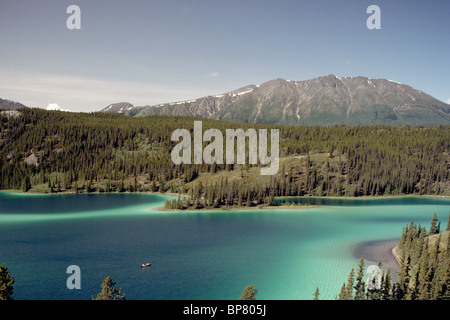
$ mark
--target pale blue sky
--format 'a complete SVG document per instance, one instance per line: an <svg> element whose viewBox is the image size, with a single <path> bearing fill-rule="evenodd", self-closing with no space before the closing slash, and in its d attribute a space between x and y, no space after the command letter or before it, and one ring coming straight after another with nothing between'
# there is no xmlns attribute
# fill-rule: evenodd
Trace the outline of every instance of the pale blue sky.
<svg viewBox="0 0 450 320"><path fill-rule="evenodd" d="M1 0L0 5L0 97L17 101L33 107L44 107L51 103L57 103L63 108L75 111L95 111L115 102L127 101L136 105L143 105L197 98L202 96L222 93L250 84L258 84L276 78L295 80L305 80L330 74L338 76L365 76L373 78L385 78L401 82L423 91L445 102L450 99L450 1L319 0L315 1L287 0L162 0L158 1L126 0L39 0ZM67 8L72 3L81 8L81 30L70 30L66 28ZM367 7L374 4L381 8L381 30L370 30L366 28Z"/></svg>

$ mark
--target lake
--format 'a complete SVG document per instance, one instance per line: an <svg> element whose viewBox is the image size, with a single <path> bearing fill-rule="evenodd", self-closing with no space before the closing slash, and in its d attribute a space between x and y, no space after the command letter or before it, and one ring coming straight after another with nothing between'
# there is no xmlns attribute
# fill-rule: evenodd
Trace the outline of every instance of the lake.
<svg viewBox="0 0 450 320"><path fill-rule="evenodd" d="M175 197L155 194L134 194L130 193L35 195L0 192L0 264L5 263L15 280L13 298L18 299L89 299L99 293L102 280L109 275L125 293L127 299L177 300L216 299L238 299L246 286L253 283L259 291L256 299L312 299L315 288L319 287L321 299L333 299L338 294L352 267L357 267L361 250L355 250L359 244L383 241L392 243L400 237L403 227L412 220L428 228L435 211L444 230L446 226L450 207L450 198L411 197L370 199L326 199L316 198L303 200L319 206L313 208L213 211L164 212L156 210L167 200ZM81 270L81 290L69 290L66 286L67 275L66 270L69 265L78 265ZM146 268L139 267L144 262L151 262L153 266ZM377 262L366 260L366 267Z"/></svg>

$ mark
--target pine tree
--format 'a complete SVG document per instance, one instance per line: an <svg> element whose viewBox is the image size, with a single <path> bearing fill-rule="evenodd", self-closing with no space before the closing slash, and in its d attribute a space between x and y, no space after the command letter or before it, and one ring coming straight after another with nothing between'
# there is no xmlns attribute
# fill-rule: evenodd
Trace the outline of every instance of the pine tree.
<svg viewBox="0 0 450 320"><path fill-rule="evenodd" d="M353 298L353 294L354 274L354 269L352 268L348 277L347 281L347 285L344 283L342 286L341 291L339 295L339 300L352 300Z"/></svg>
<svg viewBox="0 0 450 320"><path fill-rule="evenodd" d="M404 292L400 284L397 282L398 283L394 283L392 289L392 299L395 300L402 300L404 296Z"/></svg>
<svg viewBox="0 0 450 320"><path fill-rule="evenodd" d="M437 218L436 212L435 212L431 221L431 227L430 225L429 235L431 235L439 233L439 228L437 224L438 219Z"/></svg>
<svg viewBox="0 0 450 320"><path fill-rule="evenodd" d="M434 295L436 299L445 299L446 294L448 290L449 279L450 267L450 260L449 249L448 249L442 253L440 261L438 268L436 272L436 277L434 289ZM450 236L448 236L448 241L450 241Z"/></svg>
<svg viewBox="0 0 450 320"><path fill-rule="evenodd" d="M31 189L31 185L29 176L27 175L26 175L22 183L22 190L23 192L27 192Z"/></svg>
<svg viewBox="0 0 450 320"><path fill-rule="evenodd" d="M384 275L384 270L383 273L381 287L381 300L390 300L392 296L391 295L391 280L390 269L387 269L386 273Z"/></svg>
<svg viewBox="0 0 450 320"><path fill-rule="evenodd" d="M449 209L449 214L448 221L446 229L446 231L450 231L450 211Z"/></svg>
<svg viewBox="0 0 450 320"><path fill-rule="evenodd" d="M336 298L338 300L348 300L346 294L346 287L345 283L343 283L339 294Z"/></svg>
<svg viewBox="0 0 450 320"><path fill-rule="evenodd" d="M418 265L419 271L416 273L419 278L419 287L415 289L419 300L427 300L430 286L429 277L430 279L430 258L428 246L428 237L424 244L423 252L419 260Z"/></svg>
<svg viewBox="0 0 450 320"><path fill-rule="evenodd" d="M317 287L313 295L314 297L313 301L314 300L317 300L315 301L319 300L319 294L320 296L319 289L318 287Z"/></svg>
<svg viewBox="0 0 450 320"><path fill-rule="evenodd" d="M447 249L442 255L442 262L440 265L439 276L439 280L436 285L436 299L442 300L440 299L450 300L450 246L449 248L450 242L450 235L447 235Z"/></svg>
<svg viewBox="0 0 450 320"><path fill-rule="evenodd" d="M258 292L258 290L254 288L254 284L247 286L244 290L240 298L240 300L255 300L255 297Z"/></svg>
<svg viewBox="0 0 450 320"><path fill-rule="evenodd" d="M353 298L353 293L354 275L354 269L352 268L350 273L348 277L347 284L345 290L346 288L346 300L352 300Z"/></svg>
<svg viewBox="0 0 450 320"><path fill-rule="evenodd" d="M98 297L92 297L92 300L125 300L125 294L122 294L122 287L118 290L113 287L117 284L112 280L113 279L109 276L103 280L101 287L102 291L96 296Z"/></svg>
<svg viewBox="0 0 450 320"><path fill-rule="evenodd" d="M0 264L0 300L13 300L12 296L13 294L13 289L14 279L10 274L5 265L6 264L2 264L1 266Z"/></svg>
<svg viewBox="0 0 450 320"><path fill-rule="evenodd" d="M416 300L419 294L420 282L419 278L420 270L420 266L417 271L413 277L413 283L411 287L409 289L407 294L405 298L407 300Z"/></svg>
<svg viewBox="0 0 450 320"><path fill-rule="evenodd" d="M365 282L363 281L364 271L364 261L362 258L358 267L358 273L356 277L356 283L354 287L355 291L354 301L355 300L364 300L365 298Z"/></svg>
<svg viewBox="0 0 450 320"><path fill-rule="evenodd" d="M441 233L439 233L435 243L433 246L433 250L432 257L430 265L430 272L429 279L430 283L429 296L430 299L435 300L437 292L436 293L436 288L439 276L438 271L439 271L440 259L440 249Z"/></svg>
<svg viewBox="0 0 450 320"><path fill-rule="evenodd" d="M411 259L409 254L404 251L402 254L401 265L399 275L399 290L398 294L402 297L407 294L408 289L410 281L410 273L409 275L411 268Z"/></svg>

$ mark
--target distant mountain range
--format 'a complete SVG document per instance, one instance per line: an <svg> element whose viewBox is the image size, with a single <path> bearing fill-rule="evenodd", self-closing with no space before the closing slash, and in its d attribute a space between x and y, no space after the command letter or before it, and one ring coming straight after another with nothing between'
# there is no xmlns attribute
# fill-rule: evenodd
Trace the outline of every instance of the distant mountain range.
<svg viewBox="0 0 450 320"><path fill-rule="evenodd" d="M260 85L248 85L237 90L221 94L213 95L191 100L174 102L150 106L142 106L138 107L126 102L111 104L100 111L105 112L110 112L139 117L153 115L192 116L220 120L248 123L259 123L281 125L331 125L336 124L359 125L382 124L395 125L399 124L420 125L450 125L450 105L440 101L421 91L395 81L384 79L373 79L365 77L337 77L333 75L326 76L304 81L294 81L282 79L277 79L265 82Z"/></svg>
<svg viewBox="0 0 450 320"><path fill-rule="evenodd" d="M249 85L230 92L203 97L191 100L173 102L150 106L134 106L127 102L113 103L100 111L139 117L155 115L182 116L190 116L236 122L281 125L332 125L336 124L357 125L385 124L390 125L421 125L425 126L450 125L450 105L443 102L419 90L392 80L361 77L338 77L330 75L304 81L296 81L281 79L270 80L259 85ZM27 107L20 103L0 98L0 110L15 110ZM59 106L50 108L53 104L46 108L62 110Z"/></svg>

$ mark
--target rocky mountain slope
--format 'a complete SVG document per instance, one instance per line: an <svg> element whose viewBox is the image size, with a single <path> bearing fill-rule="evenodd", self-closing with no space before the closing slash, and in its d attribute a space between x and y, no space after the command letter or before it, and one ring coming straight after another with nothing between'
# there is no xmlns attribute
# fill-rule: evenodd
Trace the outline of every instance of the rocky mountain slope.
<svg viewBox="0 0 450 320"><path fill-rule="evenodd" d="M208 96L193 100L168 103L152 106L135 107L128 103L122 103L110 105L101 111L114 112L132 116L164 115L179 116L193 116L213 119L247 123L258 123L282 125L330 125L337 124L358 125L381 124L440 125L450 125L450 106L421 91L395 81L384 79L373 79L365 77L337 77L333 75L326 76L304 81L294 81L282 79L277 79L265 82L260 85L250 85L227 93Z"/></svg>
<svg viewBox="0 0 450 320"><path fill-rule="evenodd" d="M27 107L23 105L23 104L9 100L0 98L0 110L16 110L22 108L24 108Z"/></svg>

